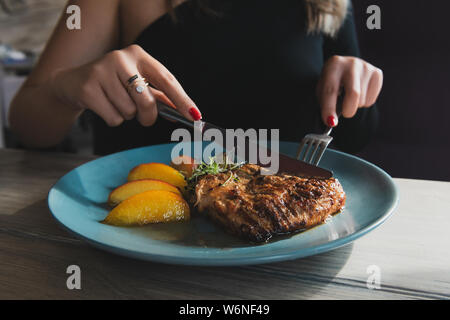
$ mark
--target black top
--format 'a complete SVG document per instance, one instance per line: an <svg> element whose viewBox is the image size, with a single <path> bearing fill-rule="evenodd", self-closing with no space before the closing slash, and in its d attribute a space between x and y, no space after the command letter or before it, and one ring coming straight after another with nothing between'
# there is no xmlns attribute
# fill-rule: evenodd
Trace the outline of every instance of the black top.
<svg viewBox="0 0 450 320"><path fill-rule="evenodd" d="M167 13L144 30L135 41L171 71L200 109L204 120L226 128L279 128L281 140L300 141L305 134L323 130L315 90L324 63L331 55L342 55L359 56L353 17L350 13L336 38L332 39L319 34L306 34L306 13L303 0L221 0L210 6L219 15L202 13L189 0L176 8L176 21ZM178 125L159 118L154 126L144 128L135 120L127 121L119 127L110 128L99 118L95 116L94 127L95 154L105 154L139 146L170 142L171 133ZM373 107L369 109L360 109L353 119L341 118L339 125L333 132L335 146L349 152L358 150L367 143L376 126L377 120L377 110Z"/></svg>

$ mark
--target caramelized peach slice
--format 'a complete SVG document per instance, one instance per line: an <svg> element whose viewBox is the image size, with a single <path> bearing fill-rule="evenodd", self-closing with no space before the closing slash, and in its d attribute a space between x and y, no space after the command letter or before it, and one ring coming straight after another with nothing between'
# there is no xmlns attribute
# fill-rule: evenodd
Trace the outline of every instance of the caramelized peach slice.
<svg viewBox="0 0 450 320"><path fill-rule="evenodd" d="M154 179L163 181L171 184L183 190L187 183L183 175L177 170L165 164L159 163L148 163L146 164L142 164L138 166L131 170L128 176L128 181L132 181L146 179Z"/></svg>
<svg viewBox="0 0 450 320"><path fill-rule="evenodd" d="M115 206L130 197L143 192L153 190L164 190L173 192L177 194L181 195L180 191L174 186L166 182L158 180L150 179L143 180L137 180L126 183L113 190L110 194L108 200L108 205Z"/></svg>
<svg viewBox="0 0 450 320"><path fill-rule="evenodd" d="M195 164L195 160L191 157L187 156L178 156L172 160L170 165L177 170L183 173L186 177L190 177L191 176L193 171L198 165L199 164Z"/></svg>
<svg viewBox="0 0 450 320"><path fill-rule="evenodd" d="M188 220L190 217L190 210L186 201L179 195L173 192L162 190L151 190L133 196L123 201L110 212L103 222L110 225L121 226L143 225L153 223L180 221Z"/></svg>

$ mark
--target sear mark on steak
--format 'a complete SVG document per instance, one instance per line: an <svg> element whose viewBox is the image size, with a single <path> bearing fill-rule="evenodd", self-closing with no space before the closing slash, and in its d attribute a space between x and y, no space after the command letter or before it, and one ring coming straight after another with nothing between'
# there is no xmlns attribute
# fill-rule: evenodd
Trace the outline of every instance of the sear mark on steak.
<svg viewBox="0 0 450 320"><path fill-rule="evenodd" d="M260 166L248 164L232 172L239 178L230 180L231 171L214 175L210 174L200 177L190 200L193 205L197 207L198 212L207 214L212 220L218 223L231 233L254 242L264 242L270 239L273 235L289 233L309 228L322 223L331 215L337 213L343 209L346 197L342 187L338 180L334 178L327 179L305 178L285 174L273 175L260 175Z"/></svg>

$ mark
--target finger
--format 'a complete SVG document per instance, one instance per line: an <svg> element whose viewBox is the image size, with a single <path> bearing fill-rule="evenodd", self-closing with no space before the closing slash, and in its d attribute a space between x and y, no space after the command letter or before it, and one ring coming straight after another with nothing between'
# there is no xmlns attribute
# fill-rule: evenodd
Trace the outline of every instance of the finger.
<svg viewBox="0 0 450 320"><path fill-rule="evenodd" d="M119 78L117 76L113 79L109 79L102 84L104 88L105 93L109 100L119 112L125 120L130 120L134 118L137 112L137 106L126 90Z"/></svg>
<svg viewBox="0 0 450 320"><path fill-rule="evenodd" d="M186 93L181 85L174 76L158 61L145 52L143 49L134 49L139 51L139 63L138 68L145 76L153 86L164 93L176 106L178 111L189 120L201 120L201 113L193 101Z"/></svg>
<svg viewBox="0 0 450 320"><path fill-rule="evenodd" d="M356 113L358 109L360 99L361 91L361 81L360 83L361 73L360 66L356 66L345 74L343 78L344 90L345 91L342 108L342 115L347 118L352 118Z"/></svg>
<svg viewBox="0 0 450 320"><path fill-rule="evenodd" d="M148 89L146 88L137 92L135 87L133 90L128 90L129 84L128 82L131 77L136 76L140 77L135 61L136 59L130 55L130 49L124 50L117 50L110 52L107 56L107 61L110 67L116 69L116 75L132 100L135 103L137 111L137 118L140 123L145 126L150 126L156 121L157 113L155 100ZM134 45L130 47L139 47Z"/></svg>
<svg viewBox="0 0 450 320"><path fill-rule="evenodd" d="M373 72L369 82L367 91L366 100L366 107L369 107L373 105L376 101L381 91L381 90L383 83L383 73L380 69L376 68L374 72Z"/></svg>
<svg viewBox="0 0 450 320"><path fill-rule="evenodd" d="M147 101L151 101L150 104L143 105L139 110L138 112L137 119L143 126L149 126L153 125L156 121L158 114L156 104L156 100L151 94L147 89L147 92L149 96L149 97L146 98Z"/></svg>
<svg viewBox="0 0 450 320"><path fill-rule="evenodd" d="M129 97L134 101L137 110L136 117L140 124L144 126L150 126L154 124L157 118L157 112L155 99L148 88L143 81L139 80L142 77L136 66L132 64L127 60L124 59L119 61L121 66L117 70L117 76L122 84L122 87L126 90ZM129 84L129 80L135 76L139 77ZM139 84L143 90L136 90ZM141 81L138 84L137 81Z"/></svg>
<svg viewBox="0 0 450 320"><path fill-rule="evenodd" d="M114 127L118 126L123 123L124 119L118 111L109 100L106 95L99 83L98 86L91 91L96 94L94 94L86 99L90 102L87 103L89 108L98 115L106 122L108 126Z"/></svg>
<svg viewBox="0 0 450 320"><path fill-rule="evenodd" d="M137 120L144 126L150 126L154 124L157 118L157 114L156 99L150 91L146 83L142 80L136 80L129 88L128 92L131 97L135 102L137 106ZM141 75L137 74L139 77Z"/></svg>
<svg viewBox="0 0 450 320"><path fill-rule="evenodd" d="M338 120L338 116L336 110L337 102L339 94L341 78L341 70L334 70L334 72L325 73L322 78L321 82L319 84L319 99L321 107L321 113L323 122L328 126L333 127L337 125Z"/></svg>
<svg viewBox="0 0 450 320"><path fill-rule="evenodd" d="M358 108L363 107L365 107L367 103L367 93L372 72L370 67L366 65L364 66L363 66L361 75L360 80L360 95L358 104Z"/></svg>

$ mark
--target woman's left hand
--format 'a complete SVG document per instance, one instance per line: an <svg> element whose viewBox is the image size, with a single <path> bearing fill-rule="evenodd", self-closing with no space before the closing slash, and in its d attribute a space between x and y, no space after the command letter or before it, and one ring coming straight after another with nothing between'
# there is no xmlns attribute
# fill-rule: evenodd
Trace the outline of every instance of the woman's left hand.
<svg viewBox="0 0 450 320"><path fill-rule="evenodd" d="M356 113L359 108L370 107L375 103L382 87L383 81L383 72L379 69L361 59L354 57L332 56L325 64L317 88L317 92L321 109L322 120L330 127L335 127L338 122L338 117L336 108L338 97L343 88L344 95L341 113L344 118L352 118Z"/></svg>

